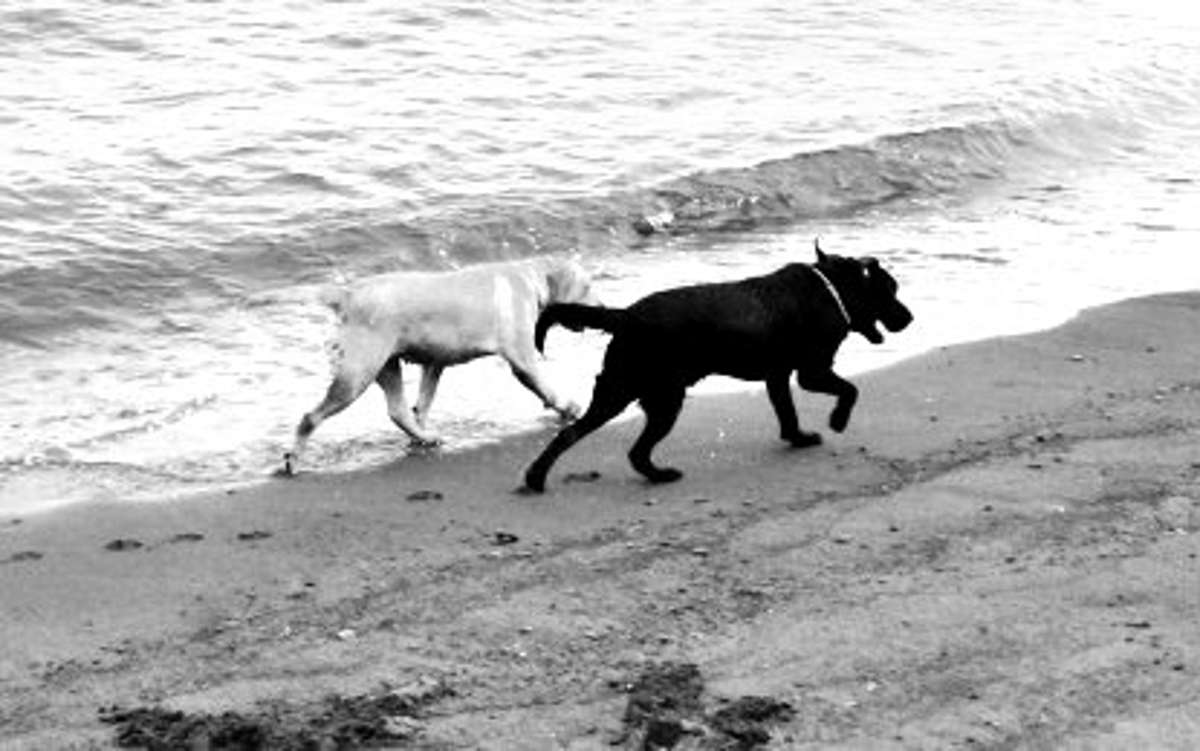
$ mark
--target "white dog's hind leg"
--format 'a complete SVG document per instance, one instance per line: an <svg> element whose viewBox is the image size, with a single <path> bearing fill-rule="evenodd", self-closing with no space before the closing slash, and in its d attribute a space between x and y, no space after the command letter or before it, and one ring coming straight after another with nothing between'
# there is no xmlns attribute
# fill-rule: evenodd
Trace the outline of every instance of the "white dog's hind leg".
<svg viewBox="0 0 1200 751"><path fill-rule="evenodd" d="M399 358L391 358L377 374L376 380L386 395L388 413L394 424L410 436L414 443L425 446L432 446L440 443L439 439L423 430L417 423L405 399Z"/></svg>
<svg viewBox="0 0 1200 751"><path fill-rule="evenodd" d="M361 373L355 374L342 372L336 375L329 386L322 402L303 416L296 429L293 448L284 455L283 475L291 475L295 473L300 457L310 436L318 425L330 417L342 411L357 399L371 383L372 378L370 373Z"/></svg>
<svg viewBox="0 0 1200 751"><path fill-rule="evenodd" d="M435 364L430 364L423 367L418 401L413 411L418 425L424 428L433 401L444 366Z"/></svg>

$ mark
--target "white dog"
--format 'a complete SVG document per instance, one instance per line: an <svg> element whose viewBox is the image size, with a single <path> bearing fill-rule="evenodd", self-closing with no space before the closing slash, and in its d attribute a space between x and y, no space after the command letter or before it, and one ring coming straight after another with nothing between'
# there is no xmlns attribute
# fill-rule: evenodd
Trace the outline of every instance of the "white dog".
<svg viewBox="0 0 1200 751"><path fill-rule="evenodd" d="M283 474L293 474L308 438L320 423L349 406L375 381L386 394L389 417L417 444L434 445L438 440L423 428L443 369L494 353L506 359L517 379L551 408L567 418L577 417L579 406L556 395L540 373L533 335L535 322L546 305L553 302L595 303L589 277L578 263L560 258L542 257L524 261L484 264L447 272L397 272L364 279L336 291L329 303L339 317L339 329L334 345L334 377L322 402L304 416L296 428L294 448L284 456ZM406 402L401 375L401 361L423 365L419 399L411 412Z"/></svg>

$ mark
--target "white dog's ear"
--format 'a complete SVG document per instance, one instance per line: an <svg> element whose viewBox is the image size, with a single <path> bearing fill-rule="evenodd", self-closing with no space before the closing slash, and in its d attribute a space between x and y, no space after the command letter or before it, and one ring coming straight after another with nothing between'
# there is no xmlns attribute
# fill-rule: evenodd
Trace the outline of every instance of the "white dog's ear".
<svg viewBox="0 0 1200 751"><path fill-rule="evenodd" d="M814 238L814 248L816 255L817 263L821 263L827 260L827 256L822 250L819 244L819 237Z"/></svg>
<svg viewBox="0 0 1200 751"><path fill-rule="evenodd" d="M565 302L572 288L577 266L572 260L560 257L553 260L549 269L546 274L547 289L549 296L549 301L556 302Z"/></svg>

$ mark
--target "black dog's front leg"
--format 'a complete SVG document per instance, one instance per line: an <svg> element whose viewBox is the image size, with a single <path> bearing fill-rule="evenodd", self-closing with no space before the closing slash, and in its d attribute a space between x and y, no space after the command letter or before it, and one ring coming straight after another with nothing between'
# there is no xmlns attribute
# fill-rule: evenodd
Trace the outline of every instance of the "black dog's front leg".
<svg viewBox="0 0 1200 751"><path fill-rule="evenodd" d="M797 381L801 388L812 392L828 394L836 397L837 401L829 419L830 428L839 433L845 430L858 396L858 388L829 369L824 371L814 372L797 371Z"/></svg>
<svg viewBox="0 0 1200 751"><path fill-rule="evenodd" d="M780 427L780 437L796 447L807 447L821 444L821 438L818 433L801 431L791 394L788 373L778 375L768 377L766 382L769 398L778 420Z"/></svg>

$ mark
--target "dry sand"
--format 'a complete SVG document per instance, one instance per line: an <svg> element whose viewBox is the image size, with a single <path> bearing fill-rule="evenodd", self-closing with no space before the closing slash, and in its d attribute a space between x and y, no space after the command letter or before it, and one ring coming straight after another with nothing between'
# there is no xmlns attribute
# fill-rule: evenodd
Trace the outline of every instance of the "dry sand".
<svg viewBox="0 0 1200 751"><path fill-rule="evenodd" d="M86 505L0 521L0 747L20 749L102 748L166 718L194 723L213 716L319 730L322 718L364 711L395 747L529 749L647 747L647 738L684 748L1200 748L1200 293L1135 300L1091 311L1053 331L947 348L856 379L863 395L849 430L816 449L793 451L781 446L766 398L762 394L693 398L657 457L687 472L678 484L648 487L633 474L623 455L641 421L611 426L580 444L556 466L546 496L514 495L522 469L549 437L549 431L460 455L418 455L371 472L334 476L311 473L249 489L172 502ZM747 695L768 703L755 735L730 729L717 710ZM831 400L804 395L800 406L805 426L823 425ZM683 699L644 696L668 672Z"/></svg>

